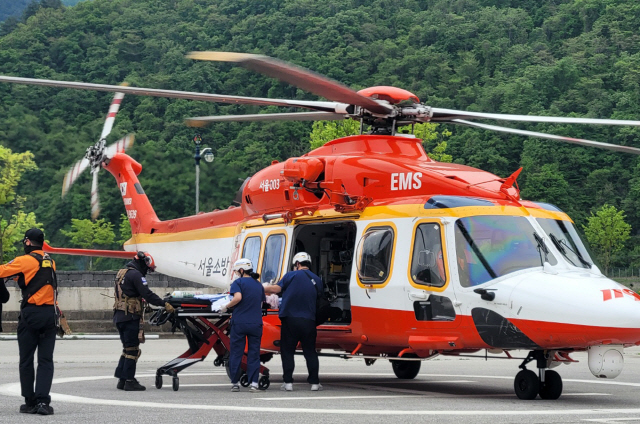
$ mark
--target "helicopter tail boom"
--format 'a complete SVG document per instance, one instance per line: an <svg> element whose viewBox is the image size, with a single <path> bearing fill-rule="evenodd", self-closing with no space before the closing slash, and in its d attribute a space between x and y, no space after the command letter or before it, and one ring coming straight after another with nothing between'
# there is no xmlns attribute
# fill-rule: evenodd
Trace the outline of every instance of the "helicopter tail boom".
<svg viewBox="0 0 640 424"><path fill-rule="evenodd" d="M123 153L116 153L104 167L108 171L114 176L117 182L124 204L134 240L136 235L141 233L150 234L154 232L154 225L160 222L137 177L143 168L139 163L129 156Z"/></svg>

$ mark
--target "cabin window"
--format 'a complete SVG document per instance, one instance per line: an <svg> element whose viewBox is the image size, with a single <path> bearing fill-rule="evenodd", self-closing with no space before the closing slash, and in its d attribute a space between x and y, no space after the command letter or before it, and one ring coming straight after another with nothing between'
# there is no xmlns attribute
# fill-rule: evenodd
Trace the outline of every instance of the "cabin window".
<svg viewBox="0 0 640 424"><path fill-rule="evenodd" d="M246 238L243 249L241 258L245 258L250 259L252 263L255 271L258 267L258 264L260 256L261 246L261 236L252 236Z"/></svg>
<svg viewBox="0 0 640 424"><path fill-rule="evenodd" d="M358 267L358 275L362 284L377 284L385 282L388 279L392 256L394 237L394 230L390 227L374 227L367 230L360 243Z"/></svg>
<svg viewBox="0 0 640 424"><path fill-rule="evenodd" d="M261 277L260 281L264 283L273 283L278 281L281 272L282 262L286 240L284 234L275 234L268 237L266 242L261 273Z"/></svg>
<svg viewBox="0 0 640 424"><path fill-rule="evenodd" d="M411 275L414 282L419 284L437 287L441 287L446 283L446 278L442 247L441 230L440 224L436 223L423 223L418 226L416 230L411 266Z"/></svg>

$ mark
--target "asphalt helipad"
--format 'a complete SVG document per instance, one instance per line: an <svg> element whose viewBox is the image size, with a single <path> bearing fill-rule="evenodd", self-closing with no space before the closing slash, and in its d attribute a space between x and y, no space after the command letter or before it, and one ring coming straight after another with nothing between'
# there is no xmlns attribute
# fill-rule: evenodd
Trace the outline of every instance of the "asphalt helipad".
<svg viewBox="0 0 640 424"><path fill-rule="evenodd" d="M321 378L325 391L311 392L305 378L304 357L297 357L296 381L293 392L280 392L281 370L279 355L266 365L271 369L271 387L266 392L250 393L247 389L233 394L224 369L213 366L212 356L180 373L180 389L173 392L170 378L165 377L163 389L157 390L154 385L155 369L182 353L187 348L185 339L152 339L143 345L143 353L138 365L138 378L148 389L144 392L125 392L117 390L113 370L121 350L118 340L64 340L57 343L55 356L56 366L52 395L56 415L48 417L25 415L17 412L21 402L18 369L18 351L16 340L0 340L0 422L17 423L39 421L73 423L193 423L226 422L332 423L336 422L541 423L585 423L592 422L627 423L640 422L640 348L628 349L625 354L625 370L616 380L597 380L588 370L585 353L573 355L581 362L556 369L564 379L563 397L554 401L520 401L513 392L513 378L518 370L519 360L440 357L423 363L420 374L413 380L397 380L388 362L380 360L371 366L365 366L364 361L321 357Z"/></svg>

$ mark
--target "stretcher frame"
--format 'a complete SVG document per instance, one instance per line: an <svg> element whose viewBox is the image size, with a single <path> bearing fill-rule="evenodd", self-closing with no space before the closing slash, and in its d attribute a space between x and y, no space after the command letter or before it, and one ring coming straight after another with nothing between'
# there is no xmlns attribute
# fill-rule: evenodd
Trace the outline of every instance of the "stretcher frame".
<svg viewBox="0 0 640 424"><path fill-rule="evenodd" d="M161 389L163 385L163 375L171 376L172 380L172 387L174 391L179 391L179 380L178 373L196 363L204 361L213 349L217 355L213 366L225 366L228 375L228 360L230 349L229 329L231 314L227 313L212 312L210 301L188 298L170 298L166 299L175 309L175 313L169 313L162 309L158 309L149 320L150 325L159 326L171 321L173 333L178 329L187 337L188 349L181 355L158 368L156 372L155 385L157 389ZM259 389L265 390L270 386L269 369L261 364L260 369ZM247 359L245 350L240 365L242 373L239 383L245 387L249 386L247 375Z"/></svg>

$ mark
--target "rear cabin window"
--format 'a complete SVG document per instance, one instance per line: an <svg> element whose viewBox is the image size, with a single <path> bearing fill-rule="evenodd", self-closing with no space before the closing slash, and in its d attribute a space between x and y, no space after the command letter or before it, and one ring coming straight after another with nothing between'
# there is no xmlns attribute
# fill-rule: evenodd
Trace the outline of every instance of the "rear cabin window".
<svg viewBox="0 0 640 424"><path fill-rule="evenodd" d="M394 230L390 227L375 227L367 230L360 243L360 248L358 266L358 273L360 280L363 284L377 284L385 282L389 278L394 239Z"/></svg>
<svg viewBox="0 0 640 424"><path fill-rule="evenodd" d="M241 257L244 258L250 259L252 263L255 271L257 269L260 256L261 246L261 237L257 236L251 236L253 237L248 237L245 241Z"/></svg>
<svg viewBox="0 0 640 424"><path fill-rule="evenodd" d="M273 283L278 281L280 275L285 245L285 236L282 234L276 234L268 237L265 246L260 281L264 283Z"/></svg>
<svg viewBox="0 0 640 424"><path fill-rule="evenodd" d="M429 286L440 287L444 285L446 281L446 277L443 256L440 224L436 223L423 223L418 226L416 230L411 266L411 274L412 278L415 283Z"/></svg>

